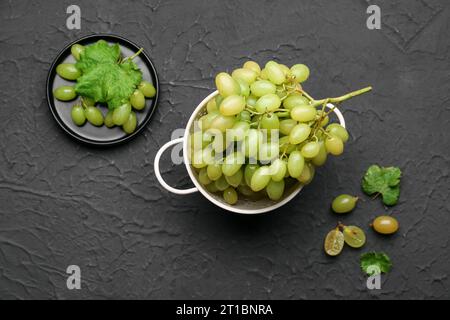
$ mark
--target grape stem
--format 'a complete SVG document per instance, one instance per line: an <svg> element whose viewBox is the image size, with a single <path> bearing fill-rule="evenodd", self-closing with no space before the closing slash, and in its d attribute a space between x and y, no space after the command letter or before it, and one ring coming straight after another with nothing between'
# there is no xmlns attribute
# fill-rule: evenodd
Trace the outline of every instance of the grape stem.
<svg viewBox="0 0 450 320"><path fill-rule="evenodd" d="M137 56L143 52L144 48L140 48L136 53L129 57L124 58L121 62L122 63L123 63L128 60L132 60L137 57Z"/></svg>

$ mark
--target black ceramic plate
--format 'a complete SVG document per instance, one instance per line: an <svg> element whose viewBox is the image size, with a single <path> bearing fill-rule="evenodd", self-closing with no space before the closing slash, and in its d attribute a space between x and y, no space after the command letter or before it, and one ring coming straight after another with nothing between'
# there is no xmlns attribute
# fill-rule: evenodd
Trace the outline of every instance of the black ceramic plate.
<svg viewBox="0 0 450 320"><path fill-rule="evenodd" d="M61 63L74 63L75 61L70 51L72 45L78 43L86 46L102 39L111 44L118 43L123 57L131 56L141 48L132 42L122 37L113 35L93 35L84 37L69 44L60 52L52 64L47 79L47 98L50 109L54 117L63 130L76 139L85 143L101 146L113 145L127 141L133 137L141 131L149 121L157 105L159 90L159 84L156 71L144 48L143 52L133 60L138 66L143 74L143 79L153 84L156 89L156 96L151 99L146 99L146 107L141 111L136 111L138 123L137 127L134 133L128 135L122 131L120 127L107 128L106 126L96 127L88 123L79 127L72 122L71 115L71 108L77 100L66 102L59 101L53 97L53 90L62 85L74 85L75 82L68 81L63 79L56 74L56 67ZM108 107L100 105L99 109L106 115Z"/></svg>

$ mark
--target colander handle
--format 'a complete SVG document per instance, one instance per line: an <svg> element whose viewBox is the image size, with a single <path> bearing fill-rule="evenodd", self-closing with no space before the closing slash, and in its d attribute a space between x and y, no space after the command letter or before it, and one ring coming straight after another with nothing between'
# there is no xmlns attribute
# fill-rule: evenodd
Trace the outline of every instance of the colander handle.
<svg viewBox="0 0 450 320"><path fill-rule="evenodd" d="M345 128L346 128L346 125L345 120L342 113L341 113L339 109L332 104L330 103L329 102L326 106L327 108L332 109L333 109L333 111L336 115L339 121L341 126Z"/></svg>
<svg viewBox="0 0 450 320"><path fill-rule="evenodd" d="M164 188L170 192L177 194L183 195L185 194L189 194L199 191L196 187L188 189L178 189L174 188L167 184L163 178L162 177L160 170L159 162L162 155L167 149L174 145L181 143L183 143L183 138L180 138L169 141L160 148L155 157L154 164L154 169L156 177L159 182Z"/></svg>

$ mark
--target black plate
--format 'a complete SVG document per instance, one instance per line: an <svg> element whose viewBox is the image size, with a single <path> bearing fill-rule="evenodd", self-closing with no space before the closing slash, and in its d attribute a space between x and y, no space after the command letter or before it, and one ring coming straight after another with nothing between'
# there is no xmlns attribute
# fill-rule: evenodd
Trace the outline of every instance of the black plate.
<svg viewBox="0 0 450 320"><path fill-rule="evenodd" d="M132 138L142 130L149 121L157 105L159 90L159 83L156 71L152 63L145 50L137 57L133 60L141 70L143 75L143 79L153 84L156 90L156 96L151 99L146 99L146 107L141 111L136 111L138 122L137 128L132 134L128 135L122 131L120 127L108 128L106 126L96 127L88 123L79 127L72 122L71 115L71 108L77 100L66 102L59 101L53 97L53 90L62 85L74 85L76 82L64 80L56 74L56 67L61 63L74 63L75 61L70 51L72 45L76 43L87 45L94 43L101 39L105 40L109 43L118 43L123 57L134 55L141 47L120 36L99 34L84 37L73 42L68 45L61 51L53 62L49 71L47 82L47 98L50 109L54 117L60 126L70 135L79 141L93 145L102 146L112 145L125 142ZM105 116L108 108L100 105L100 109Z"/></svg>

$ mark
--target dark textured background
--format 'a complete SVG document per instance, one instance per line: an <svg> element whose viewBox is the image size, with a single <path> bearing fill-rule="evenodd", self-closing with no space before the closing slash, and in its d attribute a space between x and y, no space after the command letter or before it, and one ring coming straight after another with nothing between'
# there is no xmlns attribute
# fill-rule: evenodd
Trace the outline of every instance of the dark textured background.
<svg viewBox="0 0 450 320"><path fill-rule="evenodd" d="M81 31L68 31L65 26L67 1L12 1L0 0L0 298L226 298L287 299L384 298L450 298L449 194L450 142L449 128L450 13L447 0L310 1L77 1L83 11ZM183 128L196 104L213 89L213 78L217 72L238 67L248 58L263 62L274 58L289 65L299 62L308 63L312 72L306 87L315 96L333 96L371 84L375 91L345 104L345 114L352 137L345 154L328 162L311 185L285 207L270 214L248 217L228 213L212 205L199 194L184 196L171 195L158 185L153 170L153 156L175 128ZM97 149L80 145L65 134L52 118L45 99L45 79L51 62L62 47L81 36L101 32L122 35L145 47L156 65L161 81L160 105L148 127L130 143L110 149ZM401 166L403 173L401 202L390 210L364 196L356 211L344 217L337 217L328 211L332 197L342 192L360 194L360 180L367 167L373 163ZM340 218L344 223L364 226L369 239L363 250L345 249L342 255L334 259L326 257L322 249L324 237ZM358 262L360 253L383 249L392 259L395 269L383 278L382 291L368 292ZM401 232L389 238L378 236L367 227L374 215L392 213L401 223ZM382 30L369 31L366 27L366 8L372 2L382 7ZM67 291L65 268L71 264L80 265L82 272L82 290ZM171 166L167 161L164 174L173 184L189 186L183 166Z"/></svg>

